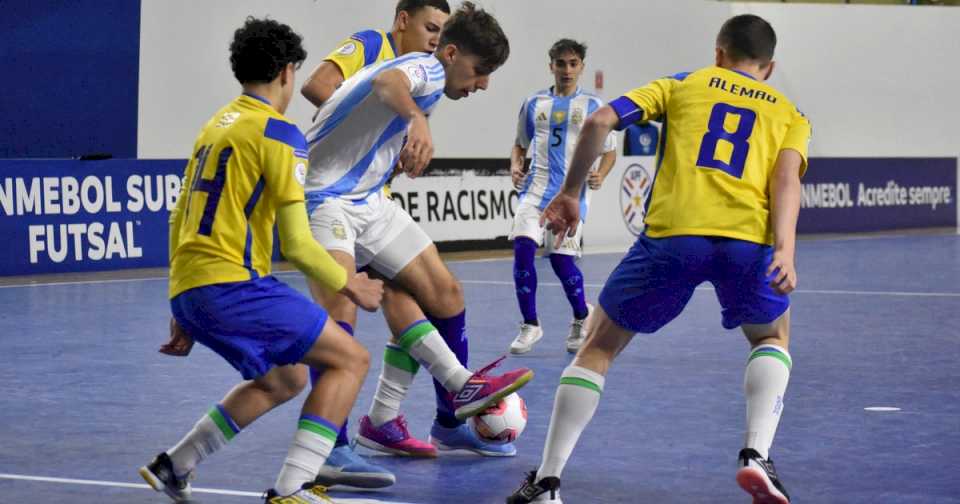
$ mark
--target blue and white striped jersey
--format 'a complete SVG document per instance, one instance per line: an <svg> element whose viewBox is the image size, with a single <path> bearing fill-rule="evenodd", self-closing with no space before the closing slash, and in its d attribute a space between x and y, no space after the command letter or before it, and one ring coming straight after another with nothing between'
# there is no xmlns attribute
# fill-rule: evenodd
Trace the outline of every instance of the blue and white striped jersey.
<svg viewBox="0 0 960 504"><path fill-rule="evenodd" d="M422 111L428 116L442 96L445 84L445 73L441 64L432 54L413 53L366 67L344 82L318 112L314 123L306 134L309 153L309 166L305 186L308 208L313 209L326 198L337 197L353 200L361 200L381 190L395 166L403 146L408 122L379 100L373 92L373 79L381 72L395 68L403 70L411 83L410 93Z"/></svg>
<svg viewBox="0 0 960 504"><path fill-rule="evenodd" d="M554 96L552 87L538 92L524 101L519 116L516 144L528 150L532 159L529 173L520 192L520 202L536 205L541 211L560 190L575 148L576 143L583 125L588 116L603 105L603 101L595 95L583 92L579 87L571 96ZM605 141L603 152L616 150L616 136L612 131ZM581 217L585 218L587 201L585 188L581 195Z"/></svg>

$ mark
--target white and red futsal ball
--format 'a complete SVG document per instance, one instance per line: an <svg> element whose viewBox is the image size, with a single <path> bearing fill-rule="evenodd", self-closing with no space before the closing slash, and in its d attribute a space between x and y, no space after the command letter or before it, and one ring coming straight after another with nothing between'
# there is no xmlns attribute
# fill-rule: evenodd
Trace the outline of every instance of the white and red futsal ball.
<svg viewBox="0 0 960 504"><path fill-rule="evenodd" d="M524 401L516 392L507 396L498 403L481 413L469 419L469 424L476 434L482 439L489 442L503 444L515 441L525 428L528 416L527 409Z"/></svg>

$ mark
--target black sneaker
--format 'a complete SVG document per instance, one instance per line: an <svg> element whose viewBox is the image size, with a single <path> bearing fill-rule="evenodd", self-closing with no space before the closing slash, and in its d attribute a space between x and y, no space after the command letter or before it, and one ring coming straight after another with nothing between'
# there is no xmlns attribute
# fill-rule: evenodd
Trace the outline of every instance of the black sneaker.
<svg viewBox="0 0 960 504"><path fill-rule="evenodd" d="M562 504L559 495L560 479L555 477L548 477L536 482L536 471L530 471L525 478L521 487L509 497L506 500L506 504L548 503L555 504Z"/></svg>
<svg viewBox="0 0 960 504"><path fill-rule="evenodd" d="M772 460L762 458L756 450L749 448L743 448L739 454L739 469L736 475L736 480L742 489L753 496L753 504L789 504L790 497L778 477Z"/></svg>
<svg viewBox="0 0 960 504"><path fill-rule="evenodd" d="M145 481L154 489L159 492L161 491L168 495L175 502L182 502L189 501L191 494L191 486L189 480L192 479L192 472L183 477L177 477L173 471L172 462L169 456L163 451L149 464L140 468L138 472Z"/></svg>

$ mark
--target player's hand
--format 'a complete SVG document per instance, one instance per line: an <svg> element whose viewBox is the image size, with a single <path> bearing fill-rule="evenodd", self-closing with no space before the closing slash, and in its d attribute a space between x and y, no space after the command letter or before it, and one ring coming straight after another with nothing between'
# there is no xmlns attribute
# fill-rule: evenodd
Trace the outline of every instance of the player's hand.
<svg viewBox="0 0 960 504"><path fill-rule="evenodd" d="M523 181L526 178L527 172L524 168L523 163L518 165L511 165L511 174L512 182L516 190L517 189L521 189Z"/></svg>
<svg viewBox="0 0 960 504"><path fill-rule="evenodd" d="M591 171L588 176L587 182L589 189L594 190L599 190L601 187L604 180L601 176L599 172L595 171Z"/></svg>
<svg viewBox="0 0 960 504"><path fill-rule="evenodd" d="M366 311L373 312L377 310L381 303L384 292L383 281L378 279L370 279L365 272L360 272L350 278L344 287L341 292L355 304Z"/></svg>
<svg viewBox="0 0 960 504"><path fill-rule="evenodd" d="M770 285L777 293L786 295L793 291L796 287L797 283L797 275L794 263L793 253L784 251L775 251L773 255L772 261L766 272L767 277L773 276Z"/></svg>
<svg viewBox="0 0 960 504"><path fill-rule="evenodd" d="M572 237L576 234L577 228L580 222L580 205L579 198L568 195L564 192L559 192L543 211L540 221L540 225L544 226L554 234L556 240L555 244L559 248L563 241L567 237Z"/></svg>
<svg viewBox="0 0 960 504"><path fill-rule="evenodd" d="M171 356L185 356L189 354L195 342L182 328L172 316L169 323L170 337L169 341L160 347L159 352Z"/></svg>
<svg viewBox="0 0 960 504"><path fill-rule="evenodd" d="M407 140L399 158L399 165L409 177L414 178L420 175L431 161L434 151L429 125L425 116L421 114L415 117L408 125Z"/></svg>

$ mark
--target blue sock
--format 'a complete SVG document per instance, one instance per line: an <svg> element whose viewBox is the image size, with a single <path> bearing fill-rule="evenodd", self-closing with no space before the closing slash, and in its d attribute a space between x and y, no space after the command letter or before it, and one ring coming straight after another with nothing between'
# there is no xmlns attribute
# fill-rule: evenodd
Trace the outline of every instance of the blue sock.
<svg viewBox="0 0 960 504"><path fill-rule="evenodd" d="M584 296L582 273L575 263L574 257L569 255L555 254L551 254L550 257L551 264L556 274L561 281L565 292L573 310L575 319L583 319L587 317L588 311Z"/></svg>
<svg viewBox="0 0 960 504"><path fill-rule="evenodd" d="M517 299L525 324L539 325L536 309L537 274L534 261L538 243L527 237L517 237L514 241L515 256L514 261L514 278Z"/></svg>
<svg viewBox="0 0 960 504"><path fill-rule="evenodd" d="M468 343L465 325L465 311L450 318L441 319L428 315L427 316L461 364L466 367L468 360ZM437 402L437 415L436 420L442 427L453 428L461 425L465 422L456 419L453 405L449 398L447 390L438 382L434 380Z"/></svg>
<svg viewBox="0 0 960 504"><path fill-rule="evenodd" d="M348 433L348 421L346 418L343 425L339 430L335 445L335 448L349 444ZM315 384L323 372L310 367L309 369L310 373L310 381L311 385ZM354 334L354 329L349 323L342 321L336 321L337 324L353 337Z"/></svg>

